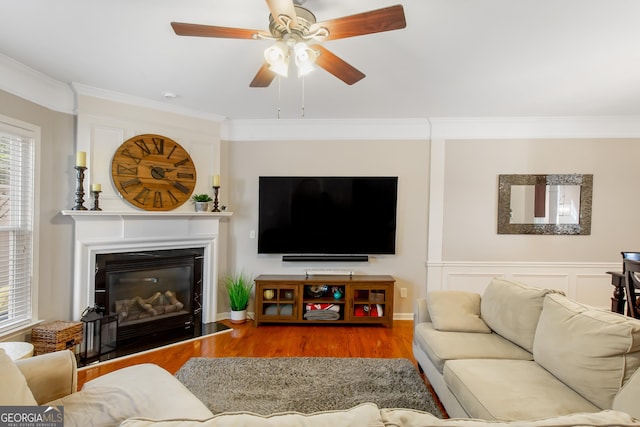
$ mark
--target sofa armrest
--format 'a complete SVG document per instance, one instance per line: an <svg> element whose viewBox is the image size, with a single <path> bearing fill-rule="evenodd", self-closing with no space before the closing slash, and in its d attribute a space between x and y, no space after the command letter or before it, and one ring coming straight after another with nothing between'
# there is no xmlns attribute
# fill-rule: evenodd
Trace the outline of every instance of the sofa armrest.
<svg viewBox="0 0 640 427"><path fill-rule="evenodd" d="M420 323L432 322L428 310L427 303L425 298L417 298L414 304L414 327Z"/></svg>
<svg viewBox="0 0 640 427"><path fill-rule="evenodd" d="M55 352L44 354L25 359L17 360L16 365L20 370L24 376L31 391L38 404L43 404L68 395L77 391L77 370L76 359L73 353L69 349Z"/></svg>

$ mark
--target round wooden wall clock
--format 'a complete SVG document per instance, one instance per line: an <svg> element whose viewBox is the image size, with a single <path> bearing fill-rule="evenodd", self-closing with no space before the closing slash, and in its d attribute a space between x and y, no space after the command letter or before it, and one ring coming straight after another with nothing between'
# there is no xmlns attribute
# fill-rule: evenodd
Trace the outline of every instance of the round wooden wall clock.
<svg viewBox="0 0 640 427"><path fill-rule="evenodd" d="M112 178L115 186L123 198L135 206L150 211L165 211L174 209L180 206L189 199L196 185L196 171L195 166L188 152L178 143L167 137L154 134L143 134L131 138L122 143L115 153L112 162Z"/></svg>

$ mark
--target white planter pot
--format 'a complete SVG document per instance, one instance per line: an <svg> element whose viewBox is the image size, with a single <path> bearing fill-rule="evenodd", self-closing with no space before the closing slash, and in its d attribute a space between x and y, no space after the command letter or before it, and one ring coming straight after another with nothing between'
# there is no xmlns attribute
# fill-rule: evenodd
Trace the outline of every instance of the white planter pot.
<svg viewBox="0 0 640 427"><path fill-rule="evenodd" d="M247 317L247 309L240 311L233 311L232 309L230 319L232 324L240 324L245 322Z"/></svg>

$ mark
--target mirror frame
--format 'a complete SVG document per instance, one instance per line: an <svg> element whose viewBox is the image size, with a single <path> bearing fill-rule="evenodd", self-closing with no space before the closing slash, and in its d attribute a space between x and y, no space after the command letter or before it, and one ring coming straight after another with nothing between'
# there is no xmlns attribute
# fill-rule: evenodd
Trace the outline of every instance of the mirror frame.
<svg viewBox="0 0 640 427"><path fill-rule="evenodd" d="M562 174L540 175L513 175L499 175L498 222L498 234L526 234L549 235L590 235L591 225L593 178L593 174ZM534 185L536 184L557 185L580 185L580 211L578 224L510 224L511 185Z"/></svg>

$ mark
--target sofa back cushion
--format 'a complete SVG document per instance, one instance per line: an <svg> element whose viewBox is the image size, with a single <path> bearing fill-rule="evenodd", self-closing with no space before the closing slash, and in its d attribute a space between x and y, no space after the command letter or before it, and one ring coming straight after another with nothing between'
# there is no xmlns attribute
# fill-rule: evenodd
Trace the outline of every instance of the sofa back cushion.
<svg viewBox="0 0 640 427"><path fill-rule="evenodd" d="M630 378L640 365L640 321L621 315L575 302L561 295L547 295L535 337L533 353L535 361L589 401L603 409L611 409L613 400L619 390Z"/></svg>
<svg viewBox="0 0 640 427"><path fill-rule="evenodd" d="M28 386L25 378L21 372L4 350L0 348L0 377L2 380L2 385L0 388L0 406L25 406L38 405Z"/></svg>
<svg viewBox="0 0 640 427"><path fill-rule="evenodd" d="M533 352L533 342L545 295L556 291L529 286L516 282L495 278L491 282L482 296L481 303L481 316L484 321L493 331L529 351Z"/></svg>

